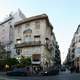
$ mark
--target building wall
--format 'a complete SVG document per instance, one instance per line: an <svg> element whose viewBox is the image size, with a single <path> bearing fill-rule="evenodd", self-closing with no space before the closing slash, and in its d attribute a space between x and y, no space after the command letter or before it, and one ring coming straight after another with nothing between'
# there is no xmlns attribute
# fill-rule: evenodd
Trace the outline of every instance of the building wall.
<svg viewBox="0 0 80 80"><path fill-rule="evenodd" d="M17 44L16 41L16 39L21 39L21 43L24 43L25 42L24 37L24 31L30 29L32 30L31 36L31 40L30 40L26 42L35 41L34 36L39 35L40 35L40 40L42 45L40 46L38 46L34 47L36 46L30 47L24 47L26 48L22 47L21 49L22 49L21 55L30 56L32 57L33 54L41 54L41 58L40 63L41 61L41 67L42 65L45 70L46 68L52 66L54 61L53 62L54 52L55 52L54 49L52 51L52 53L50 49L49 51L49 46L50 48L49 44L52 44L53 47L54 48L55 48L53 43L57 44L55 43L56 41L56 39L54 39L54 35L51 35L52 31L52 29L48 24L46 21L46 19L39 19L41 20L36 20L22 24L15 27L15 44ZM48 47L44 46L46 45L46 38L50 39L49 40ZM40 28L36 28L39 26L40 26ZM38 21L39 23L37 26Z"/></svg>
<svg viewBox="0 0 80 80"><path fill-rule="evenodd" d="M0 40L1 42L5 42L5 44L8 40L9 42L9 27L10 27L9 23L4 23L6 24L0 25L0 36L1 34ZM6 26L5 27L5 25L6 25Z"/></svg>
<svg viewBox="0 0 80 80"><path fill-rule="evenodd" d="M68 53L68 57L70 57L66 60L71 62L69 63L73 65L70 65L71 68L71 66L75 66L77 70L78 64L79 66L79 71L80 69L80 25L79 25L73 36L73 39L72 39L70 47ZM73 56L74 54L74 58Z"/></svg>
<svg viewBox="0 0 80 80"><path fill-rule="evenodd" d="M41 50L42 52L41 47L26 47L28 48L23 48L22 51L21 55L27 56L30 57L33 55L31 54L41 54Z"/></svg>
<svg viewBox="0 0 80 80"><path fill-rule="evenodd" d="M21 11L19 10L16 13L13 13L8 16L6 19L4 19L4 21L0 23L0 35L1 35L0 40L2 42L2 45L5 45L5 48L6 50L10 50L12 54L11 55L12 58L14 55L16 55L16 50L14 48L15 45L14 45L14 40L16 40L14 39L14 24L15 24L15 22L19 21L20 20L24 19L25 18L23 14L21 14ZM12 19L10 19L11 17ZM23 15L23 18L22 15ZM9 19L10 19L10 20ZM11 27L12 27L12 28Z"/></svg>
<svg viewBox="0 0 80 80"><path fill-rule="evenodd" d="M35 22L37 21L34 21L21 25L20 26L15 28L15 38L18 39L16 38L21 38L23 43L24 41L24 37L23 32L28 29L31 29L32 31L31 38L33 42L34 40L34 36L39 35L40 35L40 39L43 45L44 41L45 43L46 31L46 24L45 20L39 20L40 22L40 29L36 29L36 23ZM20 30L19 33L18 35L18 30ZM47 37L49 35L48 33ZM16 39L15 42L16 44ZM48 28L47 27L47 29L48 29Z"/></svg>

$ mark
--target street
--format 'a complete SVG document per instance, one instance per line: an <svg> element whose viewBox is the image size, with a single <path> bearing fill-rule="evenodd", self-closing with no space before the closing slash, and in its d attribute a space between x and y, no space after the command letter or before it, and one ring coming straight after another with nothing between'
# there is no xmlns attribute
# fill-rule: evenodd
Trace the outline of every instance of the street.
<svg viewBox="0 0 80 80"><path fill-rule="evenodd" d="M55 76L47 76L33 77L9 77L5 75L0 75L0 80L80 80L80 73L72 73L72 74L69 72L60 72L60 74Z"/></svg>

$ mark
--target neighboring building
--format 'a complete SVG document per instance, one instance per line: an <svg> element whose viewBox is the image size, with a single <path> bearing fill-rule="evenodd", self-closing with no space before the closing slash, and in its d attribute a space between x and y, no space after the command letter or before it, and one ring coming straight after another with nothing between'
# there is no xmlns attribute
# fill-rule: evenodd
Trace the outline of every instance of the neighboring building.
<svg viewBox="0 0 80 80"><path fill-rule="evenodd" d="M10 15L6 18L5 19L4 21L0 22L0 40L2 47L3 45L6 50L8 54L8 56L13 57L14 57L14 56L16 52L15 48L13 47L15 47L14 44L14 26L15 22L21 20L25 18L24 14L19 10L15 13L8 14Z"/></svg>
<svg viewBox="0 0 80 80"><path fill-rule="evenodd" d="M66 63L70 66L68 67L73 67L74 65L75 69L78 69L78 67L80 72L80 25L78 25L78 27L75 33L74 34L70 47L68 51L68 54L66 60L67 60Z"/></svg>
<svg viewBox="0 0 80 80"><path fill-rule="evenodd" d="M0 42L0 62L5 59L9 58L9 54L7 53L6 52L6 51L3 45L2 46Z"/></svg>
<svg viewBox="0 0 80 80"><path fill-rule="evenodd" d="M57 61L59 65L61 64L60 53L59 48L56 41L55 36L53 32L53 27L49 21L48 16L45 14L41 14L43 15L39 15L27 18L22 20L18 22L16 22L15 27L15 46L17 53L17 55L18 57L22 55L27 57L27 56L31 57L33 67L34 71L37 67L37 69L43 68L43 70L47 69L49 67L54 66L55 63L55 66Z"/></svg>

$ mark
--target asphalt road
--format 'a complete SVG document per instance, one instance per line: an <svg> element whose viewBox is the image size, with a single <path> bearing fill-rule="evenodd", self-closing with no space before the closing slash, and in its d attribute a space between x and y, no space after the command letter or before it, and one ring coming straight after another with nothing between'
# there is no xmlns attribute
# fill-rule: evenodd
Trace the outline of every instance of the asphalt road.
<svg viewBox="0 0 80 80"><path fill-rule="evenodd" d="M31 77L9 77L5 75L0 75L0 80L80 80L80 73L72 73L72 74L69 72L62 72L58 75L54 76L43 76L37 77L39 76Z"/></svg>

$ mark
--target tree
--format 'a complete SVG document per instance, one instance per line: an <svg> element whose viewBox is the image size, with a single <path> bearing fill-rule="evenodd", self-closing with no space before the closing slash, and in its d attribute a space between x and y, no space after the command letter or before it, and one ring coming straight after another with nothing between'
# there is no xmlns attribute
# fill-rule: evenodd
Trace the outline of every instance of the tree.
<svg viewBox="0 0 80 80"><path fill-rule="evenodd" d="M31 57L27 57L21 56L20 61L20 65L23 67L32 65L31 64Z"/></svg>
<svg viewBox="0 0 80 80"><path fill-rule="evenodd" d="M7 58L7 53L4 46L1 44L1 41L0 44L0 60L3 60Z"/></svg>
<svg viewBox="0 0 80 80"><path fill-rule="evenodd" d="M6 64L11 65L9 66L15 65L19 63L17 59L15 58L9 58L6 60Z"/></svg>

